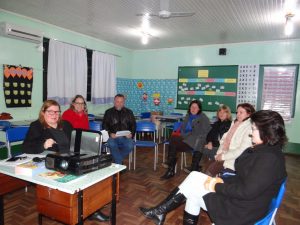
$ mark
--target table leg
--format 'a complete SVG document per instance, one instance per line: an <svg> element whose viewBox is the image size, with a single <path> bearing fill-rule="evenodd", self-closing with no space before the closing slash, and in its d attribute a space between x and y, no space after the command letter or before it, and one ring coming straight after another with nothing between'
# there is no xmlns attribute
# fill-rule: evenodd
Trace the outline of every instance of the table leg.
<svg viewBox="0 0 300 225"><path fill-rule="evenodd" d="M83 191L79 191L78 194L78 225L83 225Z"/></svg>
<svg viewBox="0 0 300 225"><path fill-rule="evenodd" d="M0 225L4 225L4 204L3 195L0 195L0 214L1 212L0 219Z"/></svg>
<svg viewBox="0 0 300 225"><path fill-rule="evenodd" d="M111 225L116 225L116 175L115 173L112 177L112 195L111 212Z"/></svg>
<svg viewBox="0 0 300 225"><path fill-rule="evenodd" d="M38 216L38 225L42 225L42 223L43 215L39 213Z"/></svg>

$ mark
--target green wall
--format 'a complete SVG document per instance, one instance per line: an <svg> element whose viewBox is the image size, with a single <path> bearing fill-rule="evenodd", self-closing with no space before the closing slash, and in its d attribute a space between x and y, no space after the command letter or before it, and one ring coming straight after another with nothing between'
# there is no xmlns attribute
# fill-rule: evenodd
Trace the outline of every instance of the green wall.
<svg viewBox="0 0 300 225"><path fill-rule="evenodd" d="M283 41L263 42L230 44L202 46L197 46L174 48L147 50L138 50L134 52L131 78L155 78L160 79L164 78L171 79L177 79L178 75L178 66L199 66L222 65L256 64L300 64L300 40L287 40ZM286 124L289 142L300 143L300 139L298 134L300 127L300 86L299 84L300 76L298 76L298 90L296 100L296 109L295 116L291 123ZM227 56L218 56L218 48L227 48ZM215 114L208 113L209 117Z"/></svg>
<svg viewBox="0 0 300 225"><path fill-rule="evenodd" d="M300 64L300 40L293 40L266 42L246 43L215 45L186 47L135 51L87 36L15 14L0 10L0 22L4 21L40 30L43 32L45 37L54 38L66 42L97 50L119 55L117 58L117 76L126 78L151 79L177 79L177 73L178 66L198 66L221 65L256 64L289 64L291 63ZM33 103L32 108L10 109L5 108L3 90L4 89L0 88L0 111L11 112L16 120L37 118L38 111L42 103L42 53L37 50L36 45L28 42L7 38L0 36L0 82L2 87L3 77L2 64L11 64L29 66L34 68ZM300 139L297 134L300 127L300 105L296 104L296 112L295 117L291 123L287 124L287 130L290 142L300 143ZM93 113L103 112L108 106L96 106L89 104L89 111ZM218 48L227 48L227 56L218 56ZM300 100L299 75L298 80L298 89L296 102Z"/></svg>
<svg viewBox="0 0 300 225"><path fill-rule="evenodd" d="M12 114L15 120L29 119L33 119L37 118L38 112L42 104L42 88L43 84L42 79L42 62L42 52L37 51L37 44L32 43L16 39L8 38L0 36L0 83L2 88L3 78L3 64L7 64L28 66L34 68L34 78L32 97L32 107L28 108L19 108L9 109L5 106L3 90L4 89L0 88L0 112L8 112ZM119 46L81 34L38 21L25 17L0 10L0 22L4 21L10 23L38 30L42 31L44 36L50 38L54 38L58 40L96 50L118 55L117 60L117 77L127 77L131 75L132 54L132 50ZM95 106L89 103L89 112L94 113L103 112L108 106Z"/></svg>

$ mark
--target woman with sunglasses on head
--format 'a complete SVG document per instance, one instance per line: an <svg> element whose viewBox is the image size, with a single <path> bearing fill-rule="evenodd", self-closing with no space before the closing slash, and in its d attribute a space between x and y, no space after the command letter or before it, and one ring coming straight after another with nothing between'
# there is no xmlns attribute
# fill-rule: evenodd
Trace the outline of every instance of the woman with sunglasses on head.
<svg viewBox="0 0 300 225"><path fill-rule="evenodd" d="M39 119L31 123L29 129L22 146L22 152L32 154L37 154L41 153L46 150L59 152L60 153L66 153L70 151L70 142L72 129L72 125L68 122L62 120L61 115L60 105L56 101L52 100L46 100L43 104L40 110L39 115Z"/></svg>
<svg viewBox="0 0 300 225"><path fill-rule="evenodd" d="M287 176L283 151L283 147L287 140L284 123L282 118L279 113L269 110L262 110L254 113L250 116L252 129L252 141L253 145L247 148L235 161L236 175L225 178L213 178L200 172L192 172L168 197L155 207L151 208L140 208L142 213L156 224L163 225L166 214L185 202L185 209L183 219L183 225L196 225L199 217L200 209L207 211L213 223L217 225L243 225L254 224L265 216L269 210L269 206L273 198L277 196L280 187L285 180Z"/></svg>
<svg viewBox="0 0 300 225"><path fill-rule="evenodd" d="M70 105L69 109L68 109L63 113L62 118L62 119L67 121L71 123L74 129L78 128L85 129L89 129L89 124L87 111L87 107L86 102L83 96L79 95L76 95L73 99L71 104Z"/></svg>

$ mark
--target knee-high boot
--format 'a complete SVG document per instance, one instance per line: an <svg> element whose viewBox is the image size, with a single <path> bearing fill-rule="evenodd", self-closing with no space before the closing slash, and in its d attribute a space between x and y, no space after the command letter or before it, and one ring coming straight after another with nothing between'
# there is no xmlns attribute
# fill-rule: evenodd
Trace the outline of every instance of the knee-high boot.
<svg viewBox="0 0 300 225"><path fill-rule="evenodd" d="M140 211L142 212L144 216L152 220L157 225L163 225L165 220L166 214L171 211L175 209L183 203L186 199L184 195L180 193L177 193L179 189L177 188L170 193L168 197L155 207L151 208L146 208L140 207Z"/></svg>
<svg viewBox="0 0 300 225"><path fill-rule="evenodd" d="M168 168L166 172L161 178L162 179L168 179L174 176L175 174L175 168L177 160L176 155L176 148L177 147L169 145L171 146L169 146L168 159Z"/></svg>
<svg viewBox="0 0 300 225"><path fill-rule="evenodd" d="M191 171L199 171L199 164L203 154L200 152L199 151L195 151L193 154L192 160Z"/></svg>
<svg viewBox="0 0 300 225"><path fill-rule="evenodd" d="M183 221L183 225L197 225L198 221L199 215L195 216L196 215L192 215L185 211L184 212Z"/></svg>
<svg viewBox="0 0 300 225"><path fill-rule="evenodd" d="M178 158L172 158L174 159L170 159L168 164L168 168L166 172L163 176L159 177L162 179L168 179L172 178L175 174L175 170L177 159Z"/></svg>

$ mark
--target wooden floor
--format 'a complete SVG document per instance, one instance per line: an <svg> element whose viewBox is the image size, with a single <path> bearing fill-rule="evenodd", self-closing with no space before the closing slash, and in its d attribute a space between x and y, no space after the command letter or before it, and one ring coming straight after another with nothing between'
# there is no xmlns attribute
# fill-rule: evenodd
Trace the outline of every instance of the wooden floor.
<svg viewBox="0 0 300 225"><path fill-rule="evenodd" d="M152 206L158 203L167 196L170 191L183 181L187 174L179 170L175 177L167 181L162 181L158 178L164 173L165 169L160 165L155 173L153 170L153 150L142 150L137 153L138 163L136 171L128 171L121 174L120 187L120 200L117 205L117 225L150 225L154 223L144 218L140 213L138 209L139 206ZM287 155L286 160L288 175L287 191L276 218L277 225L293 225L300 224L300 157ZM35 191L34 187L29 187L26 194L23 189L10 194L6 195L4 199L5 207L5 225L30 225L37 224L37 216L35 202ZM176 210L168 214L165 225L177 225L182 224L183 205ZM202 212L199 224L204 225L210 224L209 220L206 214ZM53 221L45 217L42 224L49 225L56 225L61 223ZM85 224L89 225L102 224L110 224L108 223L100 223L86 220ZM109 212L109 207L106 207L103 212ZM160 159L162 158L160 154Z"/></svg>

